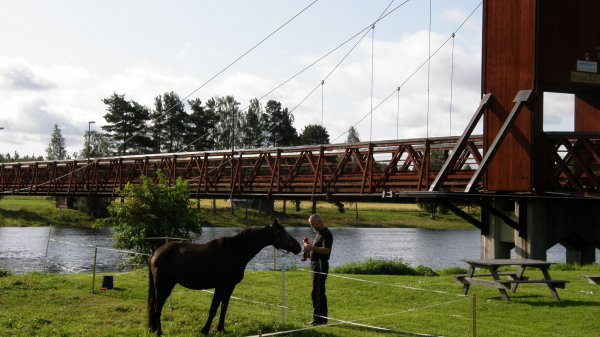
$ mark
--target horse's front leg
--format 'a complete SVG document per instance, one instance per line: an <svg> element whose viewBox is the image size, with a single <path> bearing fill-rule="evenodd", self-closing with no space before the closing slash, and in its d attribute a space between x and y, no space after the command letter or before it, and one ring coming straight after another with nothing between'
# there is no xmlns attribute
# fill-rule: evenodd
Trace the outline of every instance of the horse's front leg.
<svg viewBox="0 0 600 337"><path fill-rule="evenodd" d="M223 291L223 295L220 314L219 322L217 326L217 331L223 331L224 329L225 317L228 307L228 305L229 301L234 289L234 287L230 287L232 288L228 288Z"/></svg>
<svg viewBox="0 0 600 337"><path fill-rule="evenodd" d="M221 289L217 288L215 288L215 292L214 292L210 308L208 317L204 327L201 330L203 334L207 334L209 333L212 321L215 315L219 305L223 297L222 293L223 293Z"/></svg>

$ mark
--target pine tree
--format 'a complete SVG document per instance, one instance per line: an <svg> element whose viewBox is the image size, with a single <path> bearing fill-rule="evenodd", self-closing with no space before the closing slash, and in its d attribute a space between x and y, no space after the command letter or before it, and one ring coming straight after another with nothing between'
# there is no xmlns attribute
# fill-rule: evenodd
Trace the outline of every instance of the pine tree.
<svg viewBox="0 0 600 337"><path fill-rule="evenodd" d="M294 119L293 114L289 112L287 108L283 109L282 110L281 103L273 100L269 100L265 108L265 113L267 116L266 128L267 132L267 143L271 146L286 146L297 145L299 138L296 130L293 125Z"/></svg>
<svg viewBox="0 0 600 337"><path fill-rule="evenodd" d="M262 111L262 107L256 98L251 100L247 112L242 117L241 133L242 141L242 146L245 148L259 148L265 146L265 131L266 126L265 124L266 120Z"/></svg>
<svg viewBox="0 0 600 337"><path fill-rule="evenodd" d="M218 149L232 149L232 144L238 149L242 144L240 134L241 124L239 106L240 103L235 100L233 96L227 96L223 97L215 97L206 104L214 110L217 120L215 127L215 147Z"/></svg>
<svg viewBox="0 0 600 337"><path fill-rule="evenodd" d="M107 132L109 138L110 138L112 150L119 155L130 153L130 154L147 153L152 149L151 139L147 136L146 123L149 119L149 112L147 108L134 101L129 101L125 100L125 95L119 95L115 93L109 98L101 99L107 106L107 113L103 116L107 123L101 128Z"/></svg>
<svg viewBox="0 0 600 337"><path fill-rule="evenodd" d="M359 135L358 131L353 127L355 126L351 126L348 130L348 135L346 139L346 143L356 143L360 142Z"/></svg>
<svg viewBox="0 0 600 337"><path fill-rule="evenodd" d="M189 103L191 111L192 111L188 119L187 130L184 139L186 146L185 151L202 151L215 149L214 148L215 143L213 138L214 134L213 130L217 119L214 113L214 109L206 108L202 106L202 101L198 98L187 102Z"/></svg>
<svg viewBox="0 0 600 337"><path fill-rule="evenodd" d="M67 153L65 145L65 140L61 133L61 131L57 124L54 124L53 132L52 133L48 147L46 149L46 160L61 160L67 158Z"/></svg>
<svg viewBox="0 0 600 337"><path fill-rule="evenodd" d="M155 105L154 110L151 116L152 124L153 150L161 152L175 152L181 150L184 145L184 139L186 132L186 128L188 121L188 116L185 110L184 106L179 97L175 92L171 91L155 98Z"/></svg>

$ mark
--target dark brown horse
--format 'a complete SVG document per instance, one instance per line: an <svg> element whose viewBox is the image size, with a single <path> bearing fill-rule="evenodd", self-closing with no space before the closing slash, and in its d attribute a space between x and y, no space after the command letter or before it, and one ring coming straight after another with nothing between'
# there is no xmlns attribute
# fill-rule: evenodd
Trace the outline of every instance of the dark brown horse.
<svg viewBox="0 0 600 337"><path fill-rule="evenodd" d="M157 249L152 256L149 263L148 322L149 330L158 334L162 334L160 317L163 305L176 284L195 290L215 288L207 320L201 332L207 334L220 303L221 307L219 322L217 326L218 331L224 330L224 321L230 298L236 285L243 279L245 268L248 262L266 246L272 245L276 248L297 254L301 251L301 246L275 219L273 224L260 228L253 228L245 229L231 237L222 237L203 244L194 244L178 242L170 242Z"/></svg>

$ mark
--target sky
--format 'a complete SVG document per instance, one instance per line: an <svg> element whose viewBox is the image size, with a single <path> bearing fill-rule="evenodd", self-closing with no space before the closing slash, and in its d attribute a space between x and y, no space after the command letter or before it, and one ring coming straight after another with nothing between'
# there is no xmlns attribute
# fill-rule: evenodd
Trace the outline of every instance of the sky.
<svg viewBox="0 0 600 337"><path fill-rule="evenodd" d="M155 96L173 91L183 98L207 101L210 97L232 95L245 109L251 99L265 96L261 104L273 98L292 111L295 126L299 133L308 124L324 124L333 143L345 142L347 128L355 126L362 141L415 138L460 135L477 107L481 96L481 0L396 0L388 7L390 0L305 0L203 1L193 0L159 1L155 0L49 1L3 1L0 20L0 128L0 154L44 155L55 123L60 127L69 154L81 150L88 126L97 132L105 122L106 107L101 100L117 93L152 109ZM572 130L572 97L557 95L546 100L544 128L548 131ZM293 17L289 22L254 49L249 50ZM368 30L387 8L389 14ZM333 50L330 54L297 76L299 72ZM248 51L239 61L225 68ZM346 41L361 32L358 36L342 45Z"/></svg>

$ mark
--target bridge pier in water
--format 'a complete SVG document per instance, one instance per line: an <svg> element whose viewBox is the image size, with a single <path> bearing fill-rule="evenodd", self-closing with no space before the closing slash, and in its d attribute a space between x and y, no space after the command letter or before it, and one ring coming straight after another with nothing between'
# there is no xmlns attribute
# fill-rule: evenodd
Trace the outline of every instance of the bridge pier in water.
<svg viewBox="0 0 600 337"><path fill-rule="evenodd" d="M594 200L556 199L525 199L517 201L503 200L495 200L491 202L492 206L514 220L522 227L514 229L499 217L482 211L482 220L487 221L488 227L487 233L482 232L481 239L481 258L489 259L510 258L512 248L517 258L524 258L546 260L546 253L548 249L557 244L563 245L566 250L566 263L589 264L595 263L595 249L600 247L600 212L596 211L596 207L600 207L600 202Z"/></svg>

